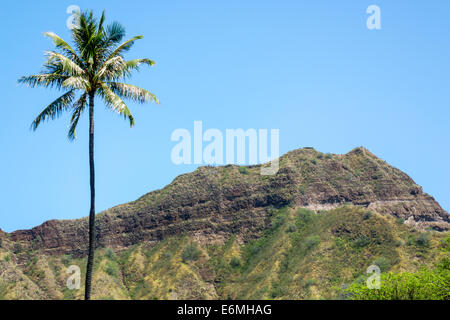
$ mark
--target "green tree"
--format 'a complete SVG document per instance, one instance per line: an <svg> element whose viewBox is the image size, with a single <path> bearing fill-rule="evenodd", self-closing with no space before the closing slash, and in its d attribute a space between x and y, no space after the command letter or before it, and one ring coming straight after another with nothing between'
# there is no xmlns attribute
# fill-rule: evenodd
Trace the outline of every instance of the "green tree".
<svg viewBox="0 0 450 320"><path fill-rule="evenodd" d="M448 267L437 267L432 269L423 268L415 273L404 272L400 273L386 273L381 275L381 285L380 289L371 289L367 287L365 281L353 284L348 288L346 292L350 299L357 300L446 300L450 299L448 287L450 279L450 271Z"/></svg>
<svg viewBox="0 0 450 320"><path fill-rule="evenodd" d="M121 115L129 121L130 126L134 127L134 119L128 107L122 99L129 99L141 103L154 101L158 103L157 98L151 93L139 87L121 82L124 79L131 76L131 72L144 65L153 66L154 62L149 59L137 59L126 61L124 55L133 45L136 41L144 37L139 35L122 43L125 33L125 28L119 23L115 22L105 27L105 15L104 11L99 21L95 19L92 11L79 13L79 23L72 31L74 48L54 33L48 32L44 34L52 39L56 49L46 52L47 59L40 74L23 77L19 79L19 83L34 87L55 88L66 92L45 108L32 123L32 129L36 130L42 122L49 119L54 120L66 111L71 111L70 127L68 133L68 138L73 141L76 137L76 130L79 120L87 107L89 111L89 149L90 183L89 243L85 290L85 299L89 300L91 296L91 285L95 245L95 180L94 157L94 100L96 96L100 97L111 110Z"/></svg>
<svg viewBox="0 0 450 320"><path fill-rule="evenodd" d="M441 249L443 256L435 266L430 268L424 266L414 273L408 272L392 273L394 272L384 273L381 276L381 285L379 289L374 289L368 288L365 281L356 281L348 288L344 292L344 296L354 300L450 300L450 294L449 288L450 278L450 236L447 235L442 241L442 247Z"/></svg>

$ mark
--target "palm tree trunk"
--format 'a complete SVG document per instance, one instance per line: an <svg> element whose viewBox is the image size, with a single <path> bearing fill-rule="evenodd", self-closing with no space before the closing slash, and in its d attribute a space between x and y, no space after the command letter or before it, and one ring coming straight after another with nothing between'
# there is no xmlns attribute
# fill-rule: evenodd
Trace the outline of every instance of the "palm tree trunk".
<svg viewBox="0 0 450 320"><path fill-rule="evenodd" d="M95 178L94 155L94 94L90 92L89 97L89 153L90 175L90 188L91 196L89 220L89 246L87 266L85 286L85 300L90 300L91 296L91 292L92 272L94 259L95 247Z"/></svg>

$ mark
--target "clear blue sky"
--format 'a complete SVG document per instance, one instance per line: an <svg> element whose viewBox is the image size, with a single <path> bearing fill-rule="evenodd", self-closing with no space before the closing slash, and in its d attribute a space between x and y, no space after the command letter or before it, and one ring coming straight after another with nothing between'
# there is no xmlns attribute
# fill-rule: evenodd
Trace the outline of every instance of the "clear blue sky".
<svg viewBox="0 0 450 320"><path fill-rule="evenodd" d="M79 129L78 140L71 144L67 139L68 115L43 125L34 133L29 130L30 123L42 108L58 96L58 91L20 87L16 81L20 76L38 72L44 60L43 52L52 48L51 41L41 35L46 31L53 31L69 40L66 8L73 4L100 12L106 8L108 21L118 20L126 26L129 36L144 34L146 39L139 41L127 57L148 57L158 62L155 67L137 74L132 82L157 94L161 101L161 106L129 104L136 118L136 127L132 129L118 116L109 112L97 100L96 123L97 212L122 203L134 200L147 192L163 187L179 174L193 170L195 166L176 166L171 161L171 133L178 128L192 129L194 120L202 120L205 128L280 128L280 153L310 145L323 152L345 153L357 146L364 146L386 161L406 172L446 209L450 210L450 129L450 40L449 1L372 0L318 1L229 1L94 1L16 1L2 2L2 48L0 55L3 65L0 79L2 118L0 129L0 228L6 231L32 227L50 219L66 219L87 216L89 208L88 145L86 113ZM366 28L366 9L371 3L381 7L382 30L370 31Z"/></svg>

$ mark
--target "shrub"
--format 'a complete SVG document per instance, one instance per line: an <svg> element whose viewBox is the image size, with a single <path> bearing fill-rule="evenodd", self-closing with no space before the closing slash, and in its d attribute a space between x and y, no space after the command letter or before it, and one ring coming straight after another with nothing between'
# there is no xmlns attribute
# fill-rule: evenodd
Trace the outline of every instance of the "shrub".
<svg viewBox="0 0 450 320"><path fill-rule="evenodd" d="M14 254L20 254L22 252L22 248L20 243L16 243L14 246L14 251L13 249Z"/></svg>
<svg viewBox="0 0 450 320"><path fill-rule="evenodd" d="M294 224L290 224L287 228L286 232L288 233L292 233L297 231L297 229L295 225Z"/></svg>
<svg viewBox="0 0 450 320"><path fill-rule="evenodd" d="M450 269L438 266L433 269L422 269L415 273L404 272L402 273L389 273L381 275L381 285L380 289L369 289L365 283L354 283L346 292L350 294L350 298L356 300L450 300L450 295L448 289L449 273Z"/></svg>
<svg viewBox="0 0 450 320"><path fill-rule="evenodd" d="M281 215L277 215L273 221L272 224L272 228L275 229L276 229L282 225L283 225L283 224L285 220L285 216Z"/></svg>
<svg viewBox="0 0 450 320"><path fill-rule="evenodd" d="M274 299L278 297L281 297L285 295L287 291L287 289L286 287L279 284L274 284L272 290L271 288L270 295L272 299Z"/></svg>
<svg viewBox="0 0 450 320"><path fill-rule="evenodd" d="M305 287L308 288L311 286L318 284L316 283L318 282L314 279L307 279L305 282Z"/></svg>
<svg viewBox="0 0 450 320"><path fill-rule="evenodd" d="M427 233L421 233L416 240L416 242L419 246L428 247L430 242L430 235Z"/></svg>
<svg viewBox="0 0 450 320"><path fill-rule="evenodd" d="M111 248L107 248L105 252L105 256L109 259L112 260L116 260L117 258L117 257L115 253Z"/></svg>
<svg viewBox="0 0 450 320"><path fill-rule="evenodd" d="M71 265L72 261L72 257L69 255L63 255L61 259L61 262L67 267L69 267Z"/></svg>
<svg viewBox="0 0 450 320"><path fill-rule="evenodd" d="M138 280L135 287L131 292L131 296L134 300L135 299L143 293L148 293L152 288L150 284L146 281L143 279L139 279L141 280Z"/></svg>
<svg viewBox="0 0 450 320"><path fill-rule="evenodd" d="M6 255L4 259L6 262L9 262L11 258L10 257L9 255Z"/></svg>
<svg viewBox="0 0 450 320"><path fill-rule="evenodd" d="M381 258L376 259L374 263L376 265L380 268L381 272L385 272L389 270L391 268L391 264L390 260L384 257L379 257Z"/></svg>
<svg viewBox="0 0 450 320"><path fill-rule="evenodd" d="M305 195L307 190L305 185L300 185L299 190L302 195Z"/></svg>
<svg viewBox="0 0 450 320"><path fill-rule="evenodd" d="M305 239L305 246L308 250L311 249L316 246L320 243L320 237L317 235L312 235L314 236L310 236Z"/></svg>
<svg viewBox="0 0 450 320"><path fill-rule="evenodd" d="M396 218L396 223L400 225L404 224L404 219L400 217L398 218Z"/></svg>
<svg viewBox="0 0 450 320"><path fill-rule="evenodd" d="M272 216L276 213L276 209L272 206L270 206L267 208L267 212L268 216Z"/></svg>
<svg viewBox="0 0 450 320"><path fill-rule="evenodd" d="M241 262L239 258L237 257L232 257L231 262L230 260L230 264L233 268L235 267L239 267L241 264Z"/></svg>
<svg viewBox="0 0 450 320"><path fill-rule="evenodd" d="M200 251L195 243L191 243L189 244L188 244L182 254L182 260L183 262L194 261L198 260L199 256L200 258Z"/></svg>
<svg viewBox="0 0 450 320"><path fill-rule="evenodd" d="M298 217L298 221L299 221L303 224L311 223L316 216L316 214L312 211L307 209L301 208L299 209L298 209L296 213Z"/></svg>
<svg viewBox="0 0 450 320"><path fill-rule="evenodd" d="M254 246L251 252L252 255L255 255L259 253L261 249L259 246L255 246L255 248Z"/></svg>
<svg viewBox="0 0 450 320"><path fill-rule="evenodd" d="M249 171L247 167L239 167L239 169L238 169L240 173L245 175L249 174Z"/></svg>
<svg viewBox="0 0 450 320"><path fill-rule="evenodd" d="M364 235L360 235L360 236L356 238L355 243L356 246L359 247L363 247L367 246L370 242L370 238Z"/></svg>
<svg viewBox="0 0 450 320"><path fill-rule="evenodd" d="M367 278L366 277L365 275L360 275L355 279L354 283L358 284L362 284L366 283Z"/></svg>
<svg viewBox="0 0 450 320"><path fill-rule="evenodd" d="M106 267L105 272L109 275L113 277L116 277L118 274L119 273L119 269L116 263L109 261L106 265Z"/></svg>
<svg viewBox="0 0 450 320"><path fill-rule="evenodd" d="M450 234L448 234L445 238L440 241L440 244L444 247L447 252L450 252Z"/></svg>
<svg viewBox="0 0 450 320"><path fill-rule="evenodd" d="M410 235L408 236L407 245L410 246L411 246L416 244L416 239L414 235Z"/></svg>
<svg viewBox="0 0 450 320"><path fill-rule="evenodd" d="M363 220L367 220L370 219L371 215L372 217L372 213L371 211L368 211L364 212L363 216Z"/></svg>

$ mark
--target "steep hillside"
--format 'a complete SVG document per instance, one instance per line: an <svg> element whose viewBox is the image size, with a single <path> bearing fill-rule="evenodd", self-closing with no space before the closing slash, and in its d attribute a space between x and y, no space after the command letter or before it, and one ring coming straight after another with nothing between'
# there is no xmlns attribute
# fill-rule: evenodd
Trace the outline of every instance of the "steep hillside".
<svg viewBox="0 0 450 320"><path fill-rule="evenodd" d="M450 223L448 214L407 175L381 160L364 148L358 148L344 155L325 154L306 148L290 152L280 158L280 170L275 176L260 176L260 166L240 167L231 165L222 167L202 167L191 173L180 176L163 189L152 192L133 202L115 207L99 214L97 221L97 257L94 281L94 297L105 299L209 299L286 298L291 299L338 298L342 296L342 289L363 276L367 267L375 262L386 271L416 271L421 266L430 266L442 257L442 250ZM82 297L82 290L71 291L66 288L67 266L78 265L83 269L85 264L87 229L87 220L49 221L35 228L6 234L0 231L0 299L70 299Z"/></svg>
<svg viewBox="0 0 450 320"><path fill-rule="evenodd" d="M259 235L267 226L264 221L267 216L267 208L289 205L310 208L314 210L327 209L350 203L381 213L404 219L406 223L424 229L428 227L441 231L449 230L449 216L432 197L424 193L418 185L404 173L381 160L364 148L358 148L345 155L324 154L311 149L294 150L280 158L280 171L275 176L260 176L260 166L241 168L236 166L214 167L201 167L194 172L177 177L171 184L160 190L152 192L133 202L115 207L98 215L98 245L108 247L123 248L145 241L159 241L170 236L188 232L196 238L211 241L228 239L230 232L245 241ZM50 253L70 253L82 255L86 252L87 219L65 221L49 221L31 230L13 232L10 239L32 245L32 249L44 249Z"/></svg>
<svg viewBox="0 0 450 320"><path fill-rule="evenodd" d="M371 212L355 206L344 206L339 208L318 213L302 208L284 207L280 209L271 209L267 221L268 227L259 238L243 243L232 234L225 243L202 243L187 235L177 235L169 237L155 244L141 243L116 252L110 248L99 248L96 253L93 293L94 299L334 299L345 298L345 288L352 284L365 279L367 266L378 264L383 272L416 271L423 267L431 267L443 258L449 256L449 234L433 231L422 232L404 224L401 220ZM83 299L83 287L79 290L69 290L66 286L68 266L75 265L85 268L86 259L65 255L50 255L37 251L25 251L15 247L7 238L0 250L0 298L9 299Z"/></svg>

